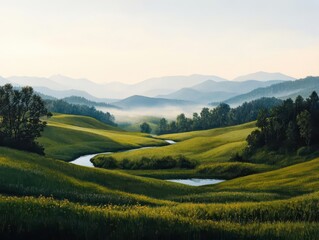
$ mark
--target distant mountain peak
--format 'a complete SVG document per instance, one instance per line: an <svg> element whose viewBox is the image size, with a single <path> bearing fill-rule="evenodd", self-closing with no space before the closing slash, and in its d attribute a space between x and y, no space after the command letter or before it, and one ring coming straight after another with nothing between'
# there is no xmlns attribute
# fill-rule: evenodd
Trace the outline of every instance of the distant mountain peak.
<svg viewBox="0 0 319 240"><path fill-rule="evenodd" d="M241 81L254 80L263 81L280 80L284 80L282 81L289 80L287 81L295 80L295 78L281 73L279 72L271 72L259 71L257 72L237 77L232 81Z"/></svg>

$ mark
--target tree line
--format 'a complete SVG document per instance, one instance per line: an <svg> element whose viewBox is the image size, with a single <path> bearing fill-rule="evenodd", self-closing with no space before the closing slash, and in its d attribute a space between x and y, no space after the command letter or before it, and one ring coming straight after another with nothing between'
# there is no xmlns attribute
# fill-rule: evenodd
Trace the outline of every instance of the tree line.
<svg viewBox="0 0 319 240"><path fill-rule="evenodd" d="M298 96L294 101L290 98L286 100L281 104L269 110L262 110L259 114L257 120L257 126L259 129L252 132L247 138L248 145L245 151L247 153L252 153L256 150L263 147L272 150L278 150L282 149L287 150L296 150L301 147L305 146L309 147L311 145L319 143L319 97L315 91L306 99L300 96Z"/></svg>
<svg viewBox="0 0 319 240"><path fill-rule="evenodd" d="M269 109L282 103L282 101L278 99L274 98L262 98L250 102L246 102L239 106L235 108L231 108L228 104L223 103L219 104L216 108L211 109L207 108L203 108L200 113L193 113L192 118L187 118L184 113L177 116L175 121L169 122L166 118L161 118L158 127L158 134L174 133L191 131L198 130L203 130L234 125L240 124L256 120L260 109Z"/></svg>
<svg viewBox="0 0 319 240"><path fill-rule="evenodd" d="M91 106L91 107L84 105L71 104L66 102L63 100L46 100L45 103L46 103L46 107L52 112L67 114L79 115L88 116L96 119L104 123L114 126L116 126L115 119L113 115L108 112L103 112L96 109L95 107Z"/></svg>

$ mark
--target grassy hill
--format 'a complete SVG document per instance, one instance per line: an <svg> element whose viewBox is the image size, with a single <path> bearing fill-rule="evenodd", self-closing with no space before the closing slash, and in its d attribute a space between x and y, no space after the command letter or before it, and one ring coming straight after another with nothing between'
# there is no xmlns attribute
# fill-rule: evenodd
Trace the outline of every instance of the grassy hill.
<svg viewBox="0 0 319 240"><path fill-rule="evenodd" d="M231 161L231 157L242 150L246 145L246 140L247 135L256 128L254 122L230 127L199 131L164 135L158 136L161 139L170 139L176 141L176 144L165 146L158 148L149 148L126 152L120 152L109 155L100 154L92 160L97 166L101 166L101 162L103 162L103 156L108 157L113 157L118 161L122 161L126 159L132 162L142 162L144 157L147 158L159 159L167 156L176 157L182 155L189 159L198 161L199 165L196 169L188 170L183 169L161 170L139 170L127 171L131 174L135 174L141 176L153 177L161 179L165 178L206 177L225 179L229 179L240 176L272 170L274 167L270 165L262 164L235 162Z"/></svg>
<svg viewBox="0 0 319 240"><path fill-rule="evenodd" d="M118 160L122 160L125 158L131 161L139 160L143 157L153 158L153 157L157 158L167 156L177 156L182 155L190 159L196 160L202 163L217 163L229 161L230 157L245 147L246 145L245 139L250 132L256 128L254 122L233 127L191 132L176 134L162 135L157 138L164 139L169 139L179 141L175 144L158 148L152 148L137 150L129 152L121 152L112 154L111 156Z"/></svg>
<svg viewBox="0 0 319 240"><path fill-rule="evenodd" d="M152 145L165 145L166 143L161 140L152 138L148 135L139 133L133 133L124 131L119 128L107 125L89 117L61 114L57 114L48 120L48 125L39 141L45 148L45 152L47 156L67 161L70 161L82 155L93 153L109 151L115 151L135 148Z"/></svg>
<svg viewBox="0 0 319 240"><path fill-rule="evenodd" d="M162 139L154 139L142 134L125 132L98 122L92 119L66 115L55 115L49 122L45 135L41 140L49 152L46 157L12 149L0 147L0 239L27 239L31 238L50 239L115 239L246 239L316 239L319 234L319 179L318 175L319 165L319 158L275 170L270 165L234 162L228 161L234 149L241 149L245 144L244 140L247 134L255 128L254 123L225 128L161 136L178 141L175 145L124 153L115 153L116 157L130 156L135 159L141 154L186 154L203 162L202 166L216 168L215 173L234 171L234 168L258 168L262 173L256 173L249 176L236 178L216 185L193 187L152 178L137 176L142 175L141 171L122 171L80 167L48 156L52 155L70 156L81 153L83 147L87 151L94 151L95 144L102 148L105 143L114 148L139 146L145 144L163 144ZM164 174L169 175L170 170L163 170ZM200 174L194 170L181 170ZM153 173L145 170L144 175Z"/></svg>
<svg viewBox="0 0 319 240"><path fill-rule="evenodd" d="M121 172L83 167L57 160L21 151L0 147L0 189L1 194L35 196L51 196L58 199L68 199L77 202L82 202L94 204L105 204L109 203L118 204L129 204L133 203L150 204L163 204L168 202L158 200L181 194L182 195L191 192L200 192L200 190L190 187L159 180L139 177L126 174Z"/></svg>
<svg viewBox="0 0 319 240"><path fill-rule="evenodd" d="M271 172L240 178L216 185L196 188L153 179L138 177L114 171L86 168L32 154L0 147L0 225L1 229L0 236L4 238L33 237L39 235L46 238L91 239L104 239L105 237L123 239L129 237L133 239L144 238L192 238L243 239L315 239L318 233L319 180L317 176L319 159ZM284 182L295 186L294 199L287 196L286 185L281 187ZM295 178L303 178L309 176L306 181L299 181ZM290 177L292 171L295 179ZM305 188L304 193L298 190ZM277 182L277 176L281 176Z"/></svg>
<svg viewBox="0 0 319 240"><path fill-rule="evenodd" d="M204 162L220 162L227 161L232 153L235 153L245 146L245 139L250 132L255 129L254 123L250 123L238 126L220 129L207 130L176 134L162 135L158 137L161 139L170 139L176 141L180 141L175 144L159 148L154 148L138 150L130 152L112 154L112 156L118 159L125 158L132 160L140 158L143 156L149 157L156 156L176 156L181 154L187 157Z"/></svg>

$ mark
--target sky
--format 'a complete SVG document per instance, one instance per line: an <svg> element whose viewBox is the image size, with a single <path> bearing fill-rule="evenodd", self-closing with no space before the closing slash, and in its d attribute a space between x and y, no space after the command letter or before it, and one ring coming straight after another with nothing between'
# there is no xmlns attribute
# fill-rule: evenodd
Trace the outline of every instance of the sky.
<svg viewBox="0 0 319 240"><path fill-rule="evenodd" d="M229 79L245 74L259 71L280 72L298 78L310 75L319 76L319 0L313 0L164 0L11 0L0 0L0 75L4 77L13 76L48 76L60 74L76 78L87 78L93 81L103 83L117 81L128 83L138 82L148 78L165 76L199 74L215 75Z"/></svg>

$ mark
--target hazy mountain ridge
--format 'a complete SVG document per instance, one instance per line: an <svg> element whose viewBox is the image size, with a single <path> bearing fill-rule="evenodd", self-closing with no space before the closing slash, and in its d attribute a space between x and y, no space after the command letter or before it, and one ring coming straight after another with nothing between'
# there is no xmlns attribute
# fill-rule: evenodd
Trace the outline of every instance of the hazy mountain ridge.
<svg viewBox="0 0 319 240"><path fill-rule="evenodd" d="M248 92L254 89L261 87L266 87L271 85L274 84L282 82L282 80L270 80L265 82L263 81L253 80L249 80L241 82L230 81L220 82L216 82L209 80L194 86L192 88L196 90L206 92L219 91L232 92L241 93Z"/></svg>
<svg viewBox="0 0 319 240"><path fill-rule="evenodd" d="M143 108L147 108L166 107L166 106L179 107L193 105L195 105L195 103L188 101L178 100L174 99L154 98L137 95L135 95L124 99L117 102L114 102L113 105L120 107L124 109Z"/></svg>
<svg viewBox="0 0 319 240"><path fill-rule="evenodd" d="M191 101L199 103L203 103L206 104L213 101L222 101L229 98L237 95L237 93L229 92L218 91L214 92L203 92L190 88L183 88L173 93L166 95L162 95L156 96L160 98L173 99Z"/></svg>
<svg viewBox="0 0 319 240"><path fill-rule="evenodd" d="M192 101L203 103L208 104L206 103L218 101L223 101L227 99L243 93L246 93L252 90L260 87L264 87L283 82L282 80L261 81L251 80L246 81L242 82L228 81L219 82L208 80L201 83L190 88L184 88L170 94L156 96L159 97L171 99L176 99Z"/></svg>
<svg viewBox="0 0 319 240"><path fill-rule="evenodd" d="M291 81L284 82L272 85L268 87L258 88L248 93L239 95L223 101L228 104L240 104L246 101L249 101L264 97L275 97L283 99L287 98L291 96L296 96L300 94L306 97L313 91L319 88L319 77L307 77L307 78Z"/></svg>
<svg viewBox="0 0 319 240"><path fill-rule="evenodd" d="M287 80L295 80L296 78L277 72L275 73L271 73L262 71L258 71L260 72L257 72L245 75L240 76L233 79L233 81L239 81L256 80L261 81L278 80L282 80L286 81Z"/></svg>
<svg viewBox="0 0 319 240"><path fill-rule="evenodd" d="M169 76L165 77L151 78L135 84L126 84L118 82L113 82L102 84L96 83L84 78L76 79L59 75L55 75L48 78L42 77L18 77L0 78L0 83L10 82L15 86L21 86L30 85L38 92L49 97L61 99L74 96L82 97L90 101L110 104L115 102L126 105L129 107L144 107L165 106L169 105L176 106L182 106L186 105L184 101L188 102L188 105L200 104L205 105L211 102L220 102L261 87L265 87L284 81L274 79L267 81L253 80L241 81L229 81L223 78L213 75L204 75L194 74L187 76ZM259 73L247 74L248 78L252 76L263 80L275 77L283 79L292 79L289 76L278 73L273 73L257 72ZM146 104L142 104L141 96L145 96L144 100ZM243 79L243 76L236 79ZM289 92L290 95L295 92ZM114 99L117 95L118 99ZM119 99L123 99L122 103ZM136 98L139 94L139 99Z"/></svg>

